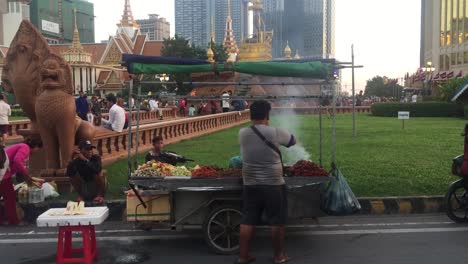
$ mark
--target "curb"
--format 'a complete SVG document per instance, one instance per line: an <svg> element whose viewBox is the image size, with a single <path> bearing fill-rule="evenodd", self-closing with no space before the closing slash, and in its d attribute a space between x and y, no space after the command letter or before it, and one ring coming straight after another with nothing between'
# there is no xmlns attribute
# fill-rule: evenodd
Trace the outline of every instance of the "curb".
<svg viewBox="0 0 468 264"><path fill-rule="evenodd" d="M405 197L368 197L358 198L361 205L361 209L356 215L388 215L395 214L402 215L432 213L440 213L445 211L444 196L409 196ZM38 216L50 208L65 208L68 201L48 201L35 204L20 204L24 212L24 220L32 223L35 222ZM127 221L124 215L126 208L126 200L108 200L105 204L109 209L109 215L108 220L113 221ZM91 203L86 203L86 207L102 206L102 204Z"/></svg>
<svg viewBox="0 0 468 264"><path fill-rule="evenodd" d="M446 206L445 208L444 196L418 196L396 197L372 197L358 198L361 205L361 210L358 214L372 215L395 214L405 215L408 214L437 213L445 212Z"/></svg>

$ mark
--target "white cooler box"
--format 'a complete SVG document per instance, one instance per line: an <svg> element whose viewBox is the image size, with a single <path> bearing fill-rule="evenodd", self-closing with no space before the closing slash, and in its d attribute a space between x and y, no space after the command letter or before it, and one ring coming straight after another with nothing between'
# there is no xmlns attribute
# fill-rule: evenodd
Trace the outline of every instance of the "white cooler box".
<svg viewBox="0 0 468 264"><path fill-rule="evenodd" d="M109 209L106 207L87 207L83 210L87 213L83 215L53 215L56 214L65 212L65 208L58 208L50 209L39 216L36 222L38 227L44 227L67 226L90 225L98 225L104 222L107 218L109 214Z"/></svg>

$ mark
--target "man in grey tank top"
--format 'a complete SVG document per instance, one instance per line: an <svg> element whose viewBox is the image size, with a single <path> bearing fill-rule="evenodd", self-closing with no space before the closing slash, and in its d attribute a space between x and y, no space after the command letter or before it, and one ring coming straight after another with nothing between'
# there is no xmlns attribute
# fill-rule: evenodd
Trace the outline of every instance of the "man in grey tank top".
<svg viewBox="0 0 468 264"><path fill-rule="evenodd" d="M254 226L261 224L262 213L265 213L268 223L272 229L272 236L274 251L274 263L284 263L289 260L284 249L285 226L287 218L287 189L283 177L283 167L278 147L281 145L287 147L294 145L296 141L293 135L289 132L283 129L269 126L269 114L271 107L267 101L255 101L250 107L250 112L252 123L252 127L243 128L239 132L239 137L240 149L243 162L242 172L244 188L243 193L243 215L240 230L240 255L237 263L248 263L252 262L256 259L249 254L249 243L253 234Z"/></svg>

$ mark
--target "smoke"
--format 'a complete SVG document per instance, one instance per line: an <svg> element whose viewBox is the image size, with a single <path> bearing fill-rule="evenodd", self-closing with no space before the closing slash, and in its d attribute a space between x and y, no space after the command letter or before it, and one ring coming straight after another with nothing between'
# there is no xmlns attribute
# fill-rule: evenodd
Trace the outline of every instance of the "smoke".
<svg viewBox="0 0 468 264"><path fill-rule="evenodd" d="M301 141L302 135L300 127L301 127L300 121L297 115L293 109L288 108L285 110L277 118L279 123L278 126L285 129L289 131L295 136L296 140L296 145L289 148L283 148L281 149L283 157L283 162L287 164L293 164L300 160L311 160L311 155L305 148Z"/></svg>

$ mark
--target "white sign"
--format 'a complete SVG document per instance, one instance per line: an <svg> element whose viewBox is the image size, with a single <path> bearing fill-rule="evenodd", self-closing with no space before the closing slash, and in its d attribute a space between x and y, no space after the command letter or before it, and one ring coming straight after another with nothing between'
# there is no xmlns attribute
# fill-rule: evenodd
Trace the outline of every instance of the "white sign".
<svg viewBox="0 0 468 264"><path fill-rule="evenodd" d="M42 30L50 32L57 34L59 34L59 24L57 23L51 22L46 20L42 20Z"/></svg>
<svg viewBox="0 0 468 264"><path fill-rule="evenodd" d="M410 112L406 111L399 111L398 114L398 119L404 119L402 120L409 119L410 119Z"/></svg>

